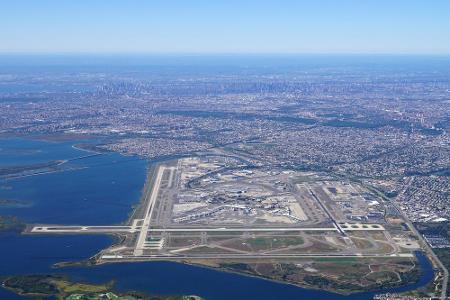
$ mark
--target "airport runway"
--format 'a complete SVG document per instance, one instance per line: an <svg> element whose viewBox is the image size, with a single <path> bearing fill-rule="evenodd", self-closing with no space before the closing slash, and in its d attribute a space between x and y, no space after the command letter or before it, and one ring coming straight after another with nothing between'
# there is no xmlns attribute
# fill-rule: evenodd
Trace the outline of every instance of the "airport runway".
<svg viewBox="0 0 450 300"><path fill-rule="evenodd" d="M313 254L242 254L214 254L206 255L208 254L190 255L163 255L159 254L155 255L142 255L138 256L130 255L102 255L101 259L108 260L126 261L129 260L146 260L151 259L155 260L159 259L170 260L197 259L242 259L279 258L328 258L385 258L406 257L411 258L415 256L411 253L400 253L402 254L382 255L374 255L352 254Z"/></svg>
<svg viewBox="0 0 450 300"><path fill-rule="evenodd" d="M133 226L36 226L31 229L30 233L81 233L129 233L140 232L139 237L141 240L137 242L137 247L142 246L148 233L151 232L290 232L323 231L340 231L335 227L278 227L258 228L242 227L238 228L234 227L228 228L224 227L220 228L213 228L209 227L201 228L149 228L149 215L147 215L147 224L144 219L144 230L142 230L142 226L137 226L138 221L143 221L140 219L136 219ZM341 226L341 230L346 231L385 231L384 227L377 224L353 224L344 229Z"/></svg>
<svg viewBox="0 0 450 300"><path fill-rule="evenodd" d="M143 247L147 237L148 229L151 219L152 214L159 191L160 186L163 173L164 173L165 167L159 165L156 177L150 197L148 201L145 213L143 222L138 238L134 252L134 255L143 255Z"/></svg>

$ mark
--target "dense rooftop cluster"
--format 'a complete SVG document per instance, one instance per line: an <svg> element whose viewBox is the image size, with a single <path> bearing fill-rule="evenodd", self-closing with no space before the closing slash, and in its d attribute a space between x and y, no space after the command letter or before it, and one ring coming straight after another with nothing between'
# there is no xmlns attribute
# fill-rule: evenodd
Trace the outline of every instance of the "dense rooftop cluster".
<svg viewBox="0 0 450 300"><path fill-rule="evenodd" d="M447 176L414 176L416 177L411 177L406 181L405 190L399 199L401 204L401 208L405 210L410 219L415 222L444 221L448 221L450 214L449 200L450 198L450 178Z"/></svg>
<svg viewBox="0 0 450 300"><path fill-rule="evenodd" d="M366 180L375 179L387 186L393 186L404 209L413 220L450 218L450 213L444 204L449 201L448 182L450 159L450 74L445 69L427 69L423 66L405 71L400 68L353 68L349 65L330 68L285 67L278 70L265 67L217 69L176 68L162 69L117 70L101 72L97 69L62 73L56 70L31 70L25 74L3 71L0 75L0 134L66 135L99 136L103 148L126 154L153 158L171 155L181 155L207 149L224 147L246 157L256 166L280 165L302 170L320 170ZM412 184L406 184L412 178Z"/></svg>

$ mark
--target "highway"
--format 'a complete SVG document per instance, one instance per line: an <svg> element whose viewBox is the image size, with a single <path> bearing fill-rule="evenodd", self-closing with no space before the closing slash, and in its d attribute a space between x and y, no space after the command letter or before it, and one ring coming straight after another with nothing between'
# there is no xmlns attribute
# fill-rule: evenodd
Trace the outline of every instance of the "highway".
<svg viewBox="0 0 450 300"><path fill-rule="evenodd" d="M449 277L449 273L447 269L441 261L434 252L432 248L428 243L423 237L422 235L415 227L398 205L396 201L391 201L392 204L400 215L402 216L410 230L416 235L424 248L425 251L442 271L443 275L442 282L442 287L441 292L440 299L447 299L447 293ZM404 198L404 193L412 182L413 178L410 178L407 184L399 195L398 199Z"/></svg>

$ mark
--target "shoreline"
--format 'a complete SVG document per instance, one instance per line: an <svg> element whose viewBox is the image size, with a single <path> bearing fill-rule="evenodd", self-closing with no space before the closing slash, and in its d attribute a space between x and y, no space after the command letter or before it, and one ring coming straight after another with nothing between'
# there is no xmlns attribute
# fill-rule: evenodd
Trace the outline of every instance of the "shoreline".
<svg viewBox="0 0 450 300"><path fill-rule="evenodd" d="M180 260L181 261L159 259L136 261L113 261L115 262L100 261L96 258L101 254L100 252L85 260L70 262L63 262L55 264L55 268L80 267L92 268L97 266L118 264L137 263L148 263L157 262L181 264L220 272L253 278L279 284L293 286L302 289L325 292L342 296L346 296L370 293L376 294L393 293L398 293L385 291L387 289L398 289L407 286L401 284L379 289L367 290L362 289L352 292L346 292L342 290L326 289L306 284L296 283L289 281L283 281L246 272L241 272L222 267L217 267L205 264ZM426 286L429 282L413 289L409 289L400 293L412 291ZM420 278L417 282L409 283L407 285L411 284L413 285L419 282ZM112 233L107 235L113 235Z"/></svg>
<svg viewBox="0 0 450 300"><path fill-rule="evenodd" d="M210 269L216 271L236 274L242 276L248 276L259 279L274 282L281 284L286 284L305 289L324 291L340 295L350 295L362 293L381 292L384 290L358 290L354 292L346 292L342 290L327 289L316 287L306 284L283 281L246 272L241 272L222 267L216 267L194 262L184 261L175 261L175 263L179 263L197 267ZM146 176L144 184L141 190L139 201L132 205L127 219L117 224L121 225L126 224L131 225L134 219L138 217L142 212L142 210L145 206L145 201L146 191L151 190L153 187L155 180L155 172L161 164L174 160L174 158L168 158L166 159L153 161L149 160L146 161L147 165ZM120 246L128 238L126 234L105 234L111 236L112 240L111 244L106 248L102 249L94 255L88 258L79 261L65 262L58 262L52 266L56 268L61 268L74 266L83 267L92 267L97 265L119 263L117 262L113 262L101 261L100 258L104 251L116 246ZM72 148L82 151L98 154L103 154L90 150L81 148L74 144ZM167 260L161 259L154 259L153 261L167 262ZM124 263L136 262L140 262L142 261L121 261ZM141 260L144 262L152 262L147 260ZM401 285L392 287L394 288L401 287ZM123 154L119 153L119 155L124 156Z"/></svg>

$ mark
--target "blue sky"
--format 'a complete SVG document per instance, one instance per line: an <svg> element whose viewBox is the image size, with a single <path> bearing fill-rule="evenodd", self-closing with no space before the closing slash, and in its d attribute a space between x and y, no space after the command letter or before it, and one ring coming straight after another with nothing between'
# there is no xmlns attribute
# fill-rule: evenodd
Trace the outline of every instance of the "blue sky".
<svg viewBox="0 0 450 300"><path fill-rule="evenodd" d="M450 0L444 0L271 0L141 0L0 0L0 52L7 53L23 52L40 53L275 53L427 53L450 54Z"/></svg>

